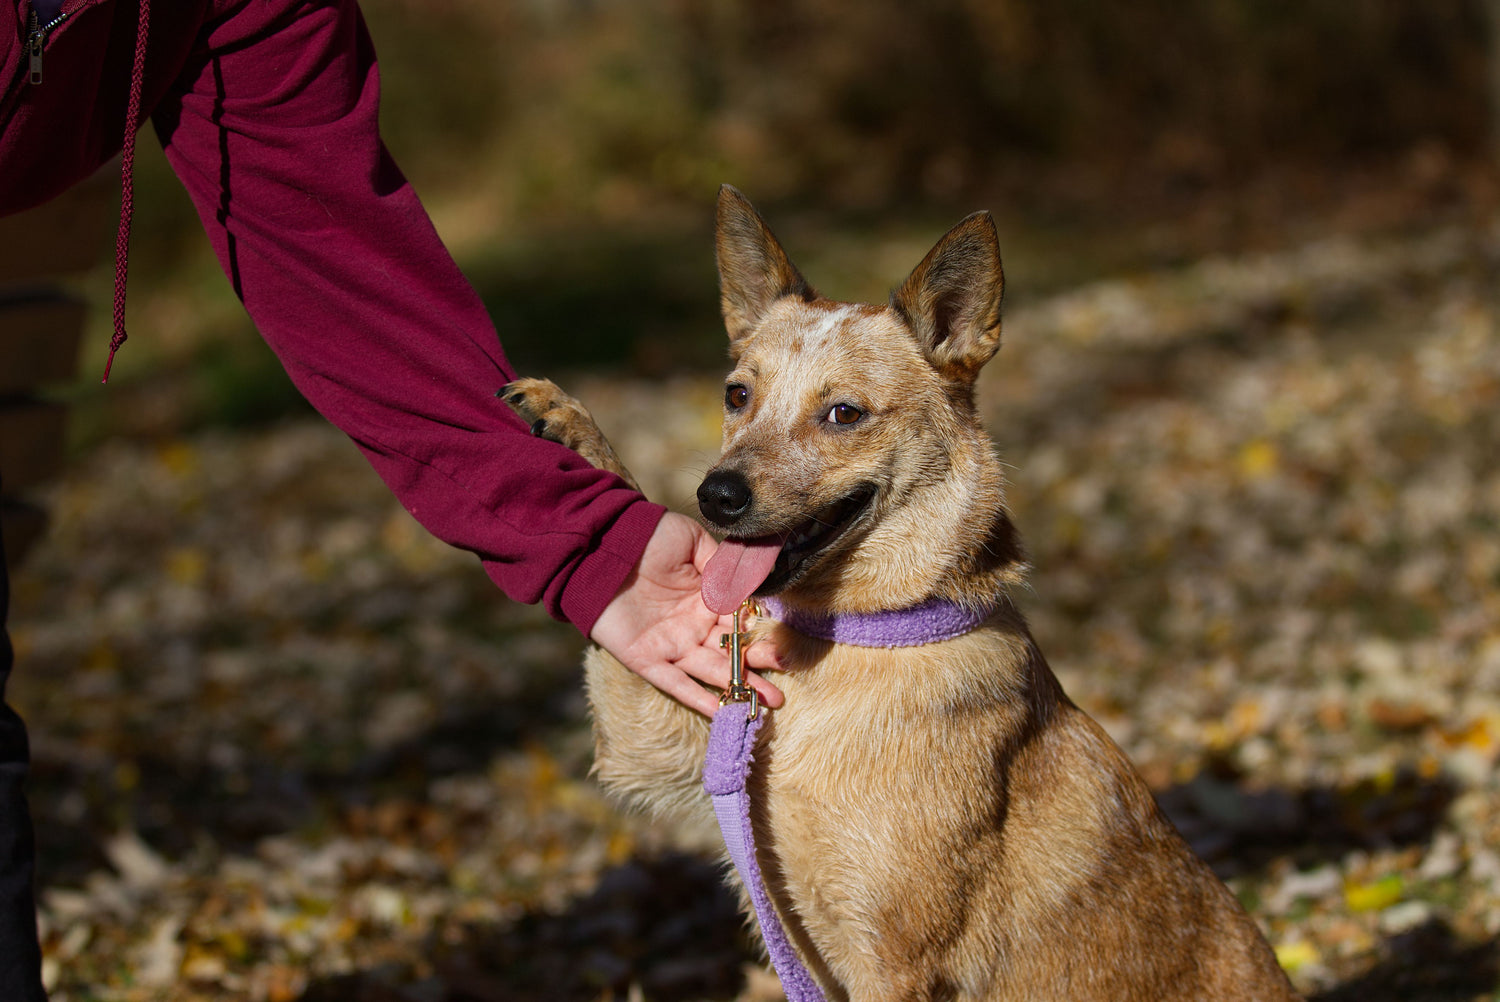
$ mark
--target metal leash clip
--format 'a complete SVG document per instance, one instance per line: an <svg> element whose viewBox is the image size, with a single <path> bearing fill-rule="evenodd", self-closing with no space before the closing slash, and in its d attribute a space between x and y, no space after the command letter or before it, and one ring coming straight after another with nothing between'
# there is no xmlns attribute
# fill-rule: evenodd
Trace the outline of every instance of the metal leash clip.
<svg viewBox="0 0 1500 1002"><path fill-rule="evenodd" d="M719 701L720 706L735 703L750 702L751 706L748 720L758 718L760 708L758 693L745 682L745 655L744 644L749 635L742 627L742 615L747 612L752 616L757 615L759 611L753 600L746 600L733 614L733 632L720 635L720 647L729 649L731 665L731 678L728 686L721 695Z"/></svg>

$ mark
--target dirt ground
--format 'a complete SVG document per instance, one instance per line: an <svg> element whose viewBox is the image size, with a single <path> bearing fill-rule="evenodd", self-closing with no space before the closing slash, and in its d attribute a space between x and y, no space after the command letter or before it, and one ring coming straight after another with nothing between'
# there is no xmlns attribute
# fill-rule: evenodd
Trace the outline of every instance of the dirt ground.
<svg viewBox="0 0 1500 1002"><path fill-rule="evenodd" d="M10 694L31 724L47 976L55 1000L411 1001L779 998L719 883L710 850L616 812L587 778L590 748L577 666L582 642L566 628L501 599L470 557L433 542L402 512L342 435L311 418L263 429L104 445L85 456L50 494L55 531L16 577L12 625L20 659ZM1381 237L1326 238L1258 256L1218 257L1092 283L1010 306L1004 348L981 382L981 405L1013 479L1009 498L1036 568L1024 608L1070 696L1102 722L1139 765L1177 825L1249 907L1300 990L1326 1000L1499 1000L1500 984L1500 229L1475 223ZM572 381L653 496L684 510L717 448L717 376L649 380L594 377Z"/></svg>

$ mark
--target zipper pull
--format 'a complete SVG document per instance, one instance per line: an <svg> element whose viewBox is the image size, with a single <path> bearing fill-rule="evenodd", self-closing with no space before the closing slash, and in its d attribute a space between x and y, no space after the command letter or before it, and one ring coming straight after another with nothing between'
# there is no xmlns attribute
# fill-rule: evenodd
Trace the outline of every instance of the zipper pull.
<svg viewBox="0 0 1500 1002"><path fill-rule="evenodd" d="M43 60L42 56L46 33L40 24L36 13L33 9L30 13L30 21L28 35L29 67L29 82L32 86L41 84L43 79Z"/></svg>

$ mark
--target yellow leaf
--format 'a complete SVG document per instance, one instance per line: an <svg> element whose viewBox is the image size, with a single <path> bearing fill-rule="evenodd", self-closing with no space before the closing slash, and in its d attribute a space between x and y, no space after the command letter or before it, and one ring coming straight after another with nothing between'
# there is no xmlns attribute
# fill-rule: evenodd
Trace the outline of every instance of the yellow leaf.
<svg viewBox="0 0 1500 1002"><path fill-rule="evenodd" d="M168 574L176 583L192 586L202 583L207 571L207 560L203 552L195 548L185 547L172 550L167 557L166 568Z"/></svg>
<svg viewBox="0 0 1500 1002"><path fill-rule="evenodd" d="M198 461L196 453L192 446L178 441L165 446L158 451L158 460L172 473L179 476L190 473L196 469Z"/></svg>
<svg viewBox="0 0 1500 1002"><path fill-rule="evenodd" d="M1240 449L1236 459L1237 468L1242 477L1249 480L1257 480L1266 478L1275 472L1279 464L1279 454L1275 445L1263 439L1256 439L1246 444Z"/></svg>
<svg viewBox="0 0 1500 1002"><path fill-rule="evenodd" d="M553 756L542 746L534 744L527 747L527 758L531 769L529 778L530 794L540 800L546 801L555 795L555 790L561 775L561 768Z"/></svg>
<svg viewBox="0 0 1500 1002"><path fill-rule="evenodd" d="M1228 715L1227 725L1232 733L1240 740L1261 730L1264 720L1263 708L1257 700L1246 698L1235 703Z"/></svg>
<svg viewBox="0 0 1500 1002"><path fill-rule="evenodd" d="M1227 750L1233 744L1231 731L1223 722L1215 720L1207 723L1204 728L1203 735L1203 741L1209 749L1220 752Z"/></svg>
<svg viewBox="0 0 1500 1002"><path fill-rule="evenodd" d="M302 555L299 561L303 577L312 582L321 582L327 578L330 570L328 561L322 554L315 551L308 551Z"/></svg>
<svg viewBox="0 0 1500 1002"><path fill-rule="evenodd" d="M611 834L608 841L606 851L606 860L613 865L620 865L627 861L635 850L635 841L629 833L622 831L618 831Z"/></svg>
<svg viewBox="0 0 1500 1002"><path fill-rule="evenodd" d="M219 945L232 960L243 961L250 955L250 945L244 936L236 930L231 929L220 932L216 938Z"/></svg>
<svg viewBox="0 0 1500 1002"><path fill-rule="evenodd" d="M1382 910L1396 903L1401 899L1404 889L1404 882L1399 874L1391 874L1371 882L1345 884L1345 903L1351 912L1369 912Z"/></svg>
<svg viewBox="0 0 1500 1002"><path fill-rule="evenodd" d="M1296 941L1278 944L1274 950L1277 961L1283 969L1289 973L1294 973L1304 967L1321 962L1321 954L1314 945L1305 941Z"/></svg>
<svg viewBox="0 0 1500 1002"><path fill-rule="evenodd" d="M1500 749L1500 714L1487 714L1477 717L1463 726L1456 729L1443 731L1442 737L1448 746L1456 748L1469 748L1483 755L1491 755Z"/></svg>
<svg viewBox="0 0 1500 1002"><path fill-rule="evenodd" d="M189 980L204 981L217 981L223 978L227 970L224 958L205 949L201 945L193 944L188 947L181 968L181 976Z"/></svg>

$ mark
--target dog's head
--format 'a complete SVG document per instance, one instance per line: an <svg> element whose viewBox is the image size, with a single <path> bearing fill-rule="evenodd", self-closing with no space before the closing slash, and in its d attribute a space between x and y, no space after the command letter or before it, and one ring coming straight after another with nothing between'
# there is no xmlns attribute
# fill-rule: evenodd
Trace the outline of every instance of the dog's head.
<svg viewBox="0 0 1500 1002"><path fill-rule="evenodd" d="M725 612L751 594L774 595L832 611L889 608L926 599L955 573L973 574L973 551L989 544L1003 516L1000 469L974 413L973 386L978 373L999 347L1003 279L996 230L989 213L975 213L949 230L883 306L825 300L810 287L751 204L737 190L725 185L718 200L716 246L724 315L734 367L726 379L722 457L697 489L703 518L728 535L705 576L705 600Z"/></svg>

